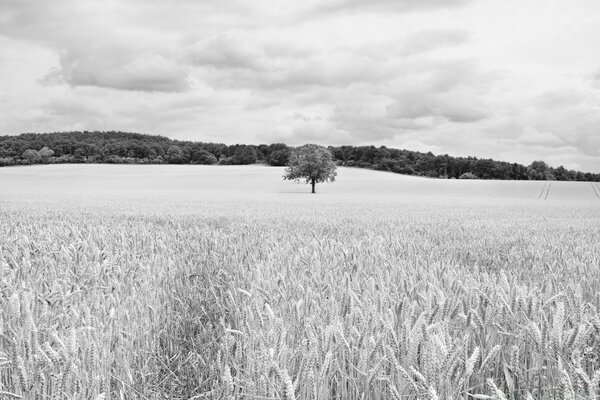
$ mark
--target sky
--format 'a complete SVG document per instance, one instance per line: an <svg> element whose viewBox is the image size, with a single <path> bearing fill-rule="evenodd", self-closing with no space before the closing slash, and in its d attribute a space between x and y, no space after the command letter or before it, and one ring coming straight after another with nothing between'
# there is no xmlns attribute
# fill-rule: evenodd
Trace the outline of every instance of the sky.
<svg viewBox="0 0 600 400"><path fill-rule="evenodd" d="M283 142L293 146L311 142L327 145L374 145L460 156L488 157L527 165L540 158L552 165L600 173L600 2L596 0L183 0L162 1L156 0L0 0L0 135L79 130L118 130L162 135L187 140L253 144Z"/></svg>

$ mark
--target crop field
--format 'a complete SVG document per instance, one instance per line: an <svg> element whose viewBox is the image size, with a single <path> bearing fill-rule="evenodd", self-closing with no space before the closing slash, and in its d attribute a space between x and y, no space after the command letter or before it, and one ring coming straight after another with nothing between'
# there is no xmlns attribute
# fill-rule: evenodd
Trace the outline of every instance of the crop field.
<svg viewBox="0 0 600 400"><path fill-rule="evenodd" d="M600 185L584 182L478 181L424 179L368 170L339 168L337 183L317 185L317 194L311 195L308 187L281 180L282 168L255 166L158 166L53 165L49 166L0 168L0 399L395 399L600 399Z"/></svg>

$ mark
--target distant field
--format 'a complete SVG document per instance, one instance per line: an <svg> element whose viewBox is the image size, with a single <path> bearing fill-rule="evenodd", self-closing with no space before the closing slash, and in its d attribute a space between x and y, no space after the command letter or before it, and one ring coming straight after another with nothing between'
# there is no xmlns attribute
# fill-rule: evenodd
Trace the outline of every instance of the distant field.
<svg viewBox="0 0 600 400"><path fill-rule="evenodd" d="M260 166L120 165L50 165L44 166L0 168L0 185L2 198L49 198L112 200L126 198L145 197L149 200L157 199L182 200L183 195L189 201L250 199L292 201L297 200L296 194L309 192L308 186L282 180L283 168ZM363 169L341 167L338 171L338 181L332 184L319 184L316 191L323 195L314 197L320 202L340 201L345 202L381 201L390 202L409 200L459 201L496 199L533 201L544 200L566 200L584 203L600 202L600 184L587 182L504 181L482 180L444 180L409 176Z"/></svg>
<svg viewBox="0 0 600 400"><path fill-rule="evenodd" d="M162 166L56 165L0 169L0 398L139 399L588 399L599 398L600 372L600 186L591 183L434 180L360 169L340 168L337 183L317 185L317 195L310 195L308 186L282 181L283 168L255 166Z"/></svg>

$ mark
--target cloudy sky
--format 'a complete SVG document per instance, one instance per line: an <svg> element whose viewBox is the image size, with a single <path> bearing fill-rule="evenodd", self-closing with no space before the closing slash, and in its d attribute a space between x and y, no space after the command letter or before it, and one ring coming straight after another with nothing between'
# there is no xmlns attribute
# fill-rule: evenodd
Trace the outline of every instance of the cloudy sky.
<svg viewBox="0 0 600 400"><path fill-rule="evenodd" d="M600 2L594 0L175 0L0 0L0 134L78 130L121 130L165 135L173 138L230 143L272 143L370 144L440 153L488 157L527 164L536 159L544 159L551 164L600 173Z"/></svg>

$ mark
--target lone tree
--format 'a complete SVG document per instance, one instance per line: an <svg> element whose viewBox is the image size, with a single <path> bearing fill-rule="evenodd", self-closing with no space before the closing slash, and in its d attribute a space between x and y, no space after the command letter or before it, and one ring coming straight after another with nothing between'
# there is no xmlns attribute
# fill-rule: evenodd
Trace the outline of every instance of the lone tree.
<svg viewBox="0 0 600 400"><path fill-rule="evenodd" d="M322 146L311 144L307 144L293 150L289 158L288 166L285 171L284 180L293 180L297 182L304 180L312 185L312 193L315 193L315 184L323 182L334 182L337 174L336 169L336 164L334 163L332 155L328 149Z"/></svg>

